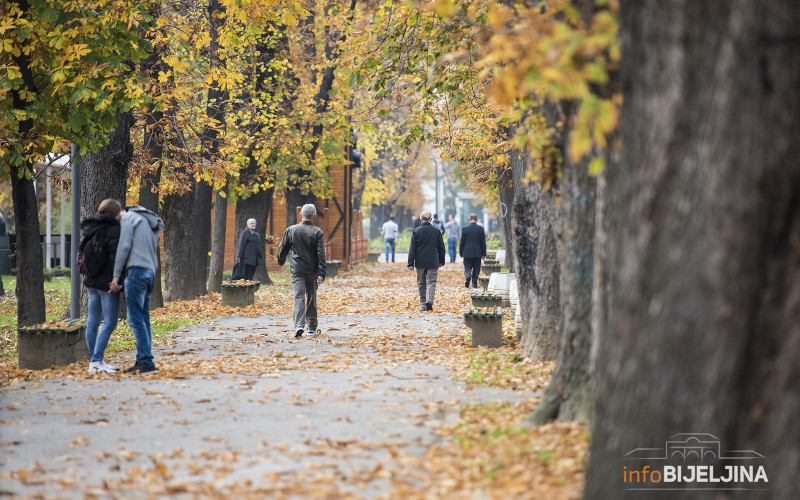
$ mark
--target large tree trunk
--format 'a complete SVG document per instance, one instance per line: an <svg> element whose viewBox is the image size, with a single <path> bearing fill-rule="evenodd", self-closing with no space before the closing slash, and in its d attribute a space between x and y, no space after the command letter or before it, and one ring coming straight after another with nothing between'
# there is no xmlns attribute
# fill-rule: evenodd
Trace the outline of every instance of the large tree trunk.
<svg viewBox="0 0 800 500"><path fill-rule="evenodd" d="M227 230L227 210L228 206L226 194L226 188L223 187L220 191L216 192L214 196L213 224L212 237L212 245L208 289L209 292L221 293L221 286L223 278L225 254L225 246Z"/></svg>
<svg viewBox="0 0 800 500"><path fill-rule="evenodd" d="M129 112L115 112L116 126L109 136L109 142L95 153L87 152L80 157L81 191L80 210L81 220L96 216L99 205L104 199L110 198L117 199L124 207L126 199L128 171L130 162L133 156L133 146L130 139L130 132L134 122L133 113Z"/></svg>
<svg viewBox="0 0 800 500"><path fill-rule="evenodd" d="M151 102L145 116L145 128L143 142L146 162L151 166L155 163L155 169L143 175L140 186L139 197L139 205L159 214L160 186L165 133L163 127L164 113ZM159 92L158 83L159 72L166 73L169 69L163 59L165 48L151 40L154 44L154 50L141 62L141 72L148 77L153 87L149 90L154 95ZM159 265L154 277L154 287L150 300L150 306L151 310L163 307L161 246L158 252ZM160 4L152 3L150 12L151 16L156 19L160 16Z"/></svg>
<svg viewBox="0 0 800 500"><path fill-rule="evenodd" d="M800 488L800 417L800 162L800 44L800 3L793 0L721 2L627 1L621 5L622 79L626 93L622 113L622 158L607 169L608 297L597 356L597 396L585 498L611 498L621 494L623 456L634 448L660 446L674 433L698 432L714 434L726 450L754 450L765 457L769 482L744 486L766 488L770 499L795 499ZM682 490L661 492L660 498L716 498L721 493ZM725 498L751 498L752 491L729 491Z"/></svg>
<svg viewBox="0 0 800 500"><path fill-rule="evenodd" d="M87 152L80 157L80 215L81 221L96 216L100 203L107 198L117 199L124 207L126 198L128 173L130 162L133 156L133 146L130 139L130 132L134 122L133 112L115 112L116 126L109 136L109 142L95 153ZM80 294L80 306L81 316L88 314L88 296L86 290L81 281ZM119 314L124 317L124 304ZM68 316L71 309L67 308L64 317Z"/></svg>
<svg viewBox="0 0 800 500"><path fill-rule="evenodd" d="M225 187L214 194L213 229L211 236L211 249L210 270L208 278L208 291L221 292L221 286L224 263L227 213L227 201L225 197ZM214 77L208 91L208 101L206 111L207 116L217 123L204 130L204 157L211 162L219 161L220 131L225 123L225 109L227 96L220 87L218 80ZM208 6L210 29L210 68L217 70L223 68L225 63L221 58L218 43L219 29L225 22L225 10L219 0L210 0ZM206 198L211 202L211 193L206 197L204 185L199 195L201 204L198 208L197 222L202 233L203 224L209 222L202 217L208 214L208 208L204 205ZM197 262L202 263L204 269L208 251L208 246L200 249ZM207 186L210 191L212 186Z"/></svg>
<svg viewBox="0 0 800 500"><path fill-rule="evenodd" d="M573 163L567 160L569 154L564 154L562 190L561 217L564 225L563 238L563 251L560 262L560 299L561 315L558 352L555 371L543 398L528 420L530 423L541 424L553 419L564 421L590 421L592 406L592 387L589 375L590 371L592 299L595 223L596 179L588 174L588 161ZM566 116L574 116L573 110L567 109Z"/></svg>
<svg viewBox="0 0 800 500"><path fill-rule="evenodd" d="M515 266L523 326L522 341L526 355L537 360L555 360L557 355L561 316L560 293L559 241L561 230L561 221L559 217L554 189L543 190L542 185L536 181L518 187L515 198L512 222Z"/></svg>
<svg viewBox="0 0 800 500"><path fill-rule="evenodd" d="M19 168L27 168L33 170L31 166L16 167L12 165L9 172L11 181L16 230L16 246L17 280L16 290L17 302L17 323L19 327L37 324L45 321L45 311L43 265L43 258L39 235L38 206L32 180L26 177L19 178Z"/></svg>
<svg viewBox="0 0 800 500"><path fill-rule="evenodd" d="M164 196L163 212L164 228L164 250L165 286L166 290L164 297L166 301L174 301L191 300L206 293L205 280L200 287L199 280L193 277L197 274L205 275L204 271L196 269L196 247L200 238L205 238L206 234L197 234L192 224L196 207L196 197L194 191L188 191L182 194L175 193ZM181 166L178 170L185 170L187 166ZM176 161L182 162L183 158Z"/></svg>

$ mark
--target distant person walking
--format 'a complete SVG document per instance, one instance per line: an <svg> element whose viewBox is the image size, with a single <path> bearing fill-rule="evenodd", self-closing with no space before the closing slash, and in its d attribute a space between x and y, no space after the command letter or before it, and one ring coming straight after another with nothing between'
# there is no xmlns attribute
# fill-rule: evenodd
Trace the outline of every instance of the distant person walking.
<svg viewBox="0 0 800 500"><path fill-rule="evenodd" d="M389 262L389 253L391 249L391 262L395 263L395 256L396 240L399 230L398 226L395 222L395 218L390 216L389 220L384 223L381 229L381 233L383 234L385 241L386 262Z"/></svg>
<svg viewBox="0 0 800 500"><path fill-rule="evenodd" d="M452 263L456 262L457 246L461 231L460 224L455 219L454 215L450 214L448 222L445 224L445 228L447 235L448 247L448 251L450 258L450 262Z"/></svg>
<svg viewBox="0 0 800 500"><path fill-rule="evenodd" d="M260 235L256 230L256 220L252 218L247 220L247 226L240 235L237 255L240 265L244 266L244 280L252 281L257 266L264 258L264 242Z"/></svg>
<svg viewBox="0 0 800 500"><path fill-rule="evenodd" d="M433 220L431 222L432 226L433 226L440 231L440 236L445 234L445 230L444 223L441 222L438 218L438 214L434 214L433 216Z"/></svg>
<svg viewBox="0 0 800 500"><path fill-rule="evenodd" d="M417 281L420 299L420 311L432 311L438 274L438 268L445 265L445 250L443 240L438 229L431 225L431 215L428 211L420 213L421 224L412 234L408 257L408 269L412 270L416 269Z"/></svg>
<svg viewBox="0 0 800 500"><path fill-rule="evenodd" d="M120 222L123 212L122 205L115 199L106 199L101 202L96 216L80 222L83 239L79 249L83 258L83 267L79 266L82 274L86 273L83 281L88 293L88 315L86 327L86 340L90 358L89 373L113 373L119 370L119 366L105 363L104 354L110 338L118 323L120 294L109 289L113 277L116 256L120 235ZM99 328L102 319L102 329Z"/></svg>
<svg viewBox="0 0 800 500"><path fill-rule="evenodd" d="M120 237L115 260L113 279L109 286L112 291L117 292L123 289L118 280L124 275L128 323L133 333L137 348L136 363L124 372L128 373L146 373L156 371L152 353L152 332L150 316L150 298L154 285L154 276L159 264L158 257L158 248L160 240L160 231L164 226L158 215L142 206L130 206L120 220Z"/></svg>
<svg viewBox="0 0 800 500"><path fill-rule="evenodd" d="M290 262L291 284L294 299L293 306L293 320L295 337L301 337L307 323L309 337L318 334L318 321L316 295L318 285L324 281L326 274L326 260L324 238L322 230L313 224L317 214L315 206L311 204L305 204L301 209L302 221L298 224L288 227L285 231L278 250L278 264L282 266L288 257Z"/></svg>
<svg viewBox="0 0 800 500"><path fill-rule="evenodd" d="M469 224L462 229L459 253L463 259L464 263L465 287L469 288L471 280L473 289L478 287L478 279L480 272L482 260L486 258L486 237L484 228L477 224L478 216L473 213L469 215Z"/></svg>
<svg viewBox="0 0 800 500"><path fill-rule="evenodd" d="M412 228L414 229L418 228L421 224L422 222L420 218L416 216L412 216Z"/></svg>

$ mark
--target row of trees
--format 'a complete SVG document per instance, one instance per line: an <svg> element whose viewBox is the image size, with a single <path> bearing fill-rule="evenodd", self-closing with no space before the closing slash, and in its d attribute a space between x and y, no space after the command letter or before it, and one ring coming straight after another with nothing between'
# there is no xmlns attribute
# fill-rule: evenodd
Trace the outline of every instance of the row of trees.
<svg viewBox="0 0 800 500"><path fill-rule="evenodd" d="M387 113L401 97L414 100L405 143L422 138L440 148L444 156L465 166L474 187L494 194L500 203L512 208L506 236L520 288L526 353L536 359L556 359L556 370L539 406L527 419L531 425L557 420L592 422L592 443L585 498L615 498L624 489L620 474L625 453L681 432L711 432L732 449L755 449L769 458L771 497L790 498L798 485L794 442L800 434L796 413L798 394L796 357L800 352L800 250L800 168L792 159L798 148L798 44L799 5L787 0L728 3L574 1L508 5L503 2L460 1L419 4L378 3L361 37L370 42L352 47L354 63ZM663 494L707 498L710 491L683 491Z"/></svg>
<svg viewBox="0 0 800 500"><path fill-rule="evenodd" d="M203 237L215 196L212 284L220 282L225 199L237 198L237 229L249 216L262 220L274 195L286 196L287 210L327 192L326 166L340 158L354 120L364 124L362 135L373 159L364 173L362 203L385 199L415 166L420 141L437 147L444 160L460 164L469 182L509 209L504 228L510 258L520 286L526 353L535 359L557 359L552 382L529 421L532 425L554 419L592 422L593 441L586 498L617 497L624 453L679 432L712 432L734 449L755 449L769 457L775 496L789 497L795 486L798 388L799 310L800 169L791 162L798 147L797 46L800 7L792 1L723 2L563 0L517 4L484 0L444 0L436 3L208 2L145 5L128 0L98 14L83 3L20 2L2 7L3 71L3 161L12 177L17 227L38 227L30 210L30 163L66 139L90 151L82 161L88 171L85 207L93 207L103 197L138 192L139 202L164 213L167 299L192 298L206 291L205 261L209 248ZM18 291L20 325L43 319L38 241L30 233L21 242L27 252ZM106 55L107 44L83 41L99 34L119 48ZM379 179L372 170L392 171Z"/></svg>

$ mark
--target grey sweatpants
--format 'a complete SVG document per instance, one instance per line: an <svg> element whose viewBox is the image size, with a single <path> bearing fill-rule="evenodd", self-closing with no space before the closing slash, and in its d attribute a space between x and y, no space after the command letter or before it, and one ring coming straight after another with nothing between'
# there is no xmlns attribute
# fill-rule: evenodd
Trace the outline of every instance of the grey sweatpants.
<svg viewBox="0 0 800 500"><path fill-rule="evenodd" d="M308 326L308 330L316 330L318 326L316 295L317 289L316 275L299 275L291 274L291 286L294 299L293 304L293 320L295 328L305 328L306 322Z"/></svg>
<svg viewBox="0 0 800 500"><path fill-rule="evenodd" d="M416 268L417 280L421 305L428 303L433 304L438 274L438 268Z"/></svg>

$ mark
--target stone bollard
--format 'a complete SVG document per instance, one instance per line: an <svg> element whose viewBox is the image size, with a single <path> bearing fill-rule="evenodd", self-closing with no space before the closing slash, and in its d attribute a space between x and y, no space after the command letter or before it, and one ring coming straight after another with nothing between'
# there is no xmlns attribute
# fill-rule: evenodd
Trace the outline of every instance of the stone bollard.
<svg viewBox="0 0 800 500"><path fill-rule="evenodd" d="M221 284L222 305L228 307L246 307L254 304L254 295L260 286L260 282L231 282Z"/></svg>
<svg viewBox="0 0 800 500"><path fill-rule="evenodd" d="M487 307L493 308L502 307L503 300L502 296L495 294L483 292L472 292L470 295L472 305L474 308Z"/></svg>
<svg viewBox="0 0 800 500"><path fill-rule="evenodd" d="M379 257L383 254L380 252L368 252L368 255L367 262L372 263L376 263L379 261Z"/></svg>
<svg viewBox="0 0 800 500"><path fill-rule="evenodd" d="M469 309L464 312L464 318L466 326L472 330L472 347L485 346L492 348L502 347L502 309L480 308L482 309Z"/></svg>
<svg viewBox="0 0 800 500"><path fill-rule="evenodd" d="M75 320L67 322L53 321L39 325L18 328L18 360L19 368L37 370L47 369L54 365L60 365L71 364L81 360L88 359L88 349L85 337L86 320Z"/></svg>

